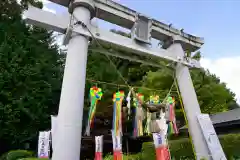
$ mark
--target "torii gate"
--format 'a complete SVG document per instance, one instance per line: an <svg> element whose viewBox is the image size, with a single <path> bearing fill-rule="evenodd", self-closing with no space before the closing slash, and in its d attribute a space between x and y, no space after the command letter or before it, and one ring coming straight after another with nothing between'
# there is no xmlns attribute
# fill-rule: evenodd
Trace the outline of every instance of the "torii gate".
<svg viewBox="0 0 240 160"><path fill-rule="evenodd" d="M181 30L178 30L160 22L140 14L135 11L110 0L49 0L69 8L69 13L73 16L65 15L56 15L31 6L25 13L26 21L30 24L38 25L47 29L59 32L65 34L64 45L68 44L68 48L59 108L58 119L57 142L53 152L52 160L79 160L80 153L82 126L82 120L84 96L87 57L89 37L93 36L97 39L117 46L125 50L129 50L137 54L146 54L153 57L167 60L176 64L176 77L181 94L189 124L188 128L191 135L197 157L197 159L204 159L224 160L226 159L214 129L208 119L208 115L202 115L200 109L196 94L194 89L189 71L189 67L201 68L199 62L185 57L185 51L187 50L192 52L200 48L204 43L202 39L185 33ZM90 23L93 16L132 30L132 38L125 37L95 27ZM151 37L163 42L162 48L153 48L149 46ZM209 133L202 129L208 123L208 127ZM213 134L215 143L208 142ZM213 154L213 150L218 153ZM73 17L75 18L75 24Z"/></svg>

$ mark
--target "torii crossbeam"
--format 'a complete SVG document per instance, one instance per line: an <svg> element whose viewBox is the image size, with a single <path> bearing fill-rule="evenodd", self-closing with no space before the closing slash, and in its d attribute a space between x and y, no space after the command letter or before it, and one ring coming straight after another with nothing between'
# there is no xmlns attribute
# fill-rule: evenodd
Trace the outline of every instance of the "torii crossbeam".
<svg viewBox="0 0 240 160"><path fill-rule="evenodd" d="M209 145L206 141L205 135L198 122L198 117L201 113L196 94L194 89L189 71L189 67L201 68L199 62L185 57L185 50L192 52L200 48L203 43L203 39L184 33L183 30L178 30L160 22L140 14L128 8L110 0L50 0L53 2L68 7L70 15L58 15L30 6L25 13L26 21L30 24L37 25L45 28L51 30L65 34L64 44L68 44L68 49L62 86L58 117L57 143L53 151L53 160L79 160L80 153L82 126L82 120L86 72L86 68L88 47L89 37L93 37L99 40L140 55L148 55L153 57L167 60L176 64L176 78L178 83L185 109L188 121L188 126L192 139L198 160L202 158L220 160L209 156L211 151ZM114 33L97 28L91 24L91 18L96 17L132 30L132 38L128 38ZM162 48L154 48L150 47L150 37L152 37L162 42ZM221 147L217 145L218 149L218 153L222 157L222 160L226 159Z"/></svg>

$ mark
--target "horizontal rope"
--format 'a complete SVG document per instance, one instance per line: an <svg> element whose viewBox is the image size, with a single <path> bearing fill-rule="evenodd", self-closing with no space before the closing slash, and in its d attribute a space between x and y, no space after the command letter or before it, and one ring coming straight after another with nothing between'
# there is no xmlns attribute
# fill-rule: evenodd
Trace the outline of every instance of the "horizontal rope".
<svg viewBox="0 0 240 160"><path fill-rule="evenodd" d="M96 80L87 78L85 79L88 81L97 83L110 85L118 87L130 88L129 87L128 85L120 84L113 83L101 81ZM166 90L153 89L151 88L139 86L132 86L132 88L137 88L135 89L139 88L148 90L157 91L165 92ZM177 91L170 91L172 92L176 92L177 94Z"/></svg>

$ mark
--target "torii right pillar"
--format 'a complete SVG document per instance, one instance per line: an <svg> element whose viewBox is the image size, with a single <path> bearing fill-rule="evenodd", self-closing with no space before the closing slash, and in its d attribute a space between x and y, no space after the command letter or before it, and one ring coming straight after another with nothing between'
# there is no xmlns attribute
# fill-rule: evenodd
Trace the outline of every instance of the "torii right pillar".
<svg viewBox="0 0 240 160"><path fill-rule="evenodd" d="M203 134L199 124L198 121L197 116L202 113L201 112L197 97L192 81L188 66L186 66L180 63L179 62L176 66L176 77L179 88L184 106L184 108L188 121L188 126L189 132L191 136L197 160L206 159L210 160L213 159L209 155L209 150ZM185 53L179 41L177 36L173 38L173 42L167 50L175 56L179 59L184 59Z"/></svg>

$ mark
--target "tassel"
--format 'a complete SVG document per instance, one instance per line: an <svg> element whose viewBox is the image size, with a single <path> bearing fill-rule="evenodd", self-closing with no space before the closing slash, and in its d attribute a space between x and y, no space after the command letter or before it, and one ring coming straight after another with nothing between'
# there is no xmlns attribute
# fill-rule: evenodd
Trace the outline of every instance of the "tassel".
<svg viewBox="0 0 240 160"><path fill-rule="evenodd" d="M157 119L152 120L152 116L156 115L156 111L155 113L149 113L148 111L147 116L147 122L145 126L145 132L148 136L149 135L153 132L156 132L158 129L159 128L157 124L156 126L157 122ZM149 104L159 104L161 103L158 95L154 96L150 96Z"/></svg>
<svg viewBox="0 0 240 160"><path fill-rule="evenodd" d="M131 95L132 89L131 89L128 94L126 99L127 101L128 115L128 119L129 121L129 116L131 113Z"/></svg>
<svg viewBox="0 0 240 160"><path fill-rule="evenodd" d="M121 160L123 159L122 150L122 144L121 135L117 135L119 136L114 135L114 131L112 131L112 135L113 147L113 160Z"/></svg>
<svg viewBox="0 0 240 160"><path fill-rule="evenodd" d="M175 109L174 110L175 103L174 105L175 101L173 97L168 97L167 101L168 103L168 105L169 109L168 107L169 113L169 126L170 124L169 129L170 130L169 133L171 134L175 133L173 134L178 134L179 132L176 124Z"/></svg>
<svg viewBox="0 0 240 160"><path fill-rule="evenodd" d="M95 136L95 159L93 160L102 160L102 156L103 146L103 136Z"/></svg>
<svg viewBox="0 0 240 160"><path fill-rule="evenodd" d="M143 123L142 125L143 117L142 107L141 105L144 101L144 96L142 94L138 93L137 93L135 98L134 98L135 114L136 112L134 122L134 128L133 135L134 137L138 137L143 135L143 125L142 127Z"/></svg>
<svg viewBox="0 0 240 160"><path fill-rule="evenodd" d="M174 132L173 126L172 122L169 122L168 127L168 132L169 134L173 134Z"/></svg>
<svg viewBox="0 0 240 160"><path fill-rule="evenodd" d="M156 154L156 160L170 160L170 156L167 145L166 136L163 132L159 132L161 133L153 133L153 137L154 143Z"/></svg>
<svg viewBox="0 0 240 160"><path fill-rule="evenodd" d="M119 136L121 134L122 136L122 103L124 96L124 92L122 91L118 91L120 92L116 92L113 97L113 101L114 103L113 108L114 106L113 111L113 128L112 126L114 133L114 135Z"/></svg>
<svg viewBox="0 0 240 160"><path fill-rule="evenodd" d="M171 123L173 123L173 126L174 134L179 134L179 132L175 121Z"/></svg>
<svg viewBox="0 0 240 160"><path fill-rule="evenodd" d="M169 122L168 133L171 134L176 134L176 136L179 132L177 126L175 122Z"/></svg>
<svg viewBox="0 0 240 160"><path fill-rule="evenodd" d="M175 115L173 105L172 103L168 103L169 119L169 121L174 121Z"/></svg>
<svg viewBox="0 0 240 160"><path fill-rule="evenodd" d="M123 160L122 152L120 151L114 151L113 160Z"/></svg>
<svg viewBox="0 0 240 160"><path fill-rule="evenodd" d="M102 95L102 91L101 88L93 87L91 88L90 89L90 98L91 102L89 111L87 125L85 133L85 135L90 136L90 129L93 128L93 123L95 115L96 109L97 104L99 100L101 100Z"/></svg>
<svg viewBox="0 0 240 160"><path fill-rule="evenodd" d="M148 110L147 113L147 119L144 132L146 133L144 134L150 135L151 134L150 129L151 115L151 114Z"/></svg>
<svg viewBox="0 0 240 160"><path fill-rule="evenodd" d="M156 160L170 160L170 154L168 148L164 146L160 146L162 147L159 147L155 149L156 151Z"/></svg>

